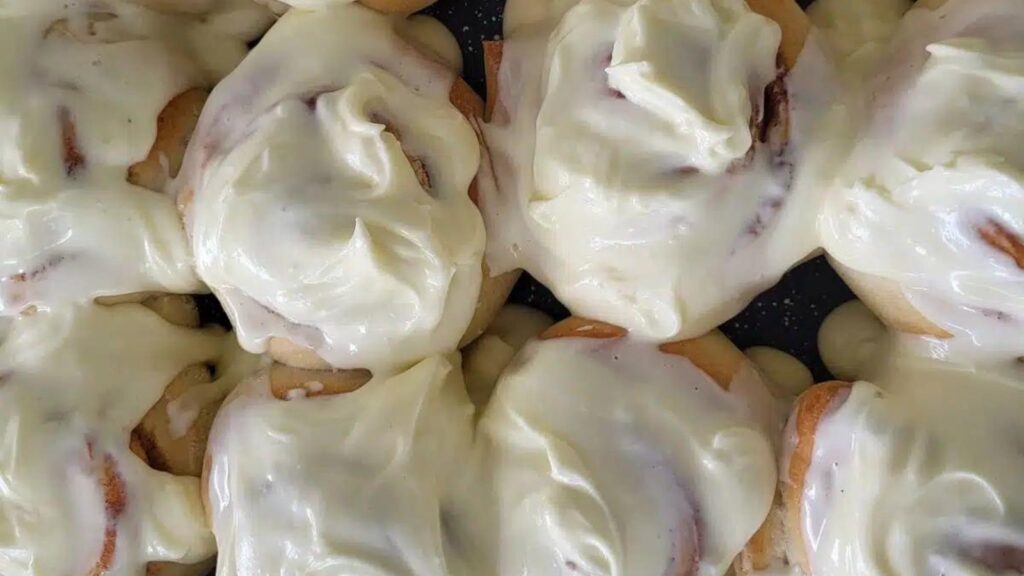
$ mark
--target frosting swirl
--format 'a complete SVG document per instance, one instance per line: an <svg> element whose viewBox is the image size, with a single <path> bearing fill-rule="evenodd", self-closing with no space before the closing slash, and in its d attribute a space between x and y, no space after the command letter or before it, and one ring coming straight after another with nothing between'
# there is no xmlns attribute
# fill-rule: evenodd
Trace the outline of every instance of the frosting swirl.
<svg viewBox="0 0 1024 576"><path fill-rule="evenodd" d="M481 217L467 192L478 168L479 144L471 124L448 99L455 76L448 68L417 51L396 32L391 19L351 4L317 13L291 11L282 17L238 69L213 92L185 162L182 199L200 276L218 294L228 311L245 349L265 351L271 338L284 338L316 352L322 359L337 367L390 369L456 346L472 317L480 288L484 235Z"/></svg>

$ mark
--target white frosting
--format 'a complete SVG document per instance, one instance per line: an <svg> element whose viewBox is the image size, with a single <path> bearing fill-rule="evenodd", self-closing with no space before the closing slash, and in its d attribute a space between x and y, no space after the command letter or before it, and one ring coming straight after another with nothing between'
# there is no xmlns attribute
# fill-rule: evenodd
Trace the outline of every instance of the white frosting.
<svg viewBox="0 0 1024 576"><path fill-rule="evenodd" d="M819 353L824 363L834 377L849 381L863 379L884 351L890 337L881 321L860 300L852 300L834 309L825 319L819 329L817 339Z"/></svg>
<svg viewBox="0 0 1024 576"><path fill-rule="evenodd" d="M684 358L661 353L647 343L590 339L557 339L529 344L501 379L479 427L492 452L487 462L492 474L497 524L497 575L590 574L691 574L722 574L765 518L774 496L776 472L772 447L771 400L755 372L746 365L727 392Z"/></svg>
<svg viewBox="0 0 1024 576"><path fill-rule="evenodd" d="M455 357L432 357L391 378L377 377L353 393L280 401L271 396L266 374L241 385L220 411L211 434L208 502L219 551L217 574L223 576L250 574L293 574L324 571L355 576L388 574L457 575L446 556L446 511L453 476L467 473L472 430L473 407L466 395Z"/></svg>
<svg viewBox="0 0 1024 576"><path fill-rule="evenodd" d="M1024 397L1019 374L1012 378L930 359L913 350L917 343L897 346L893 356L872 378L878 385L856 382L848 398L819 424L814 441L814 452L803 493L801 525L813 574L872 576L912 574L958 576L976 576L1018 573L1024 568L1024 496L1019 487L1024 473L1024 427L1019 416Z"/></svg>
<svg viewBox="0 0 1024 576"><path fill-rule="evenodd" d="M684 565L699 538L700 574L721 574L763 520L775 492L773 403L753 369L744 367L727 393L685 359L658 352L648 344L577 339L529 343L502 380L474 432L474 410L457 369L458 357L432 357L391 378L377 377L353 393L302 399L304 389L285 402L272 397L267 375L242 385L218 413L210 443L209 506L220 552L218 574L293 573L324 566L347 574L544 575L575 569L590 574L662 574L670 565Z"/></svg>
<svg viewBox="0 0 1024 576"><path fill-rule="evenodd" d="M106 575L142 575L147 561L197 562L214 555L214 541L204 522L198 478L177 477L150 469L129 450L129 433L160 398L166 386L186 366L215 360L225 339L220 333L175 327L136 303L107 308L91 304L65 306L58 312L41 311L12 320L0 347L0 571L5 576L83 575L95 573L105 536L115 537ZM123 490L122 504L104 504L103 471L112 472L107 481Z"/></svg>
<svg viewBox="0 0 1024 576"><path fill-rule="evenodd" d="M825 201L820 227L823 244L833 257L850 268L896 281L912 304L927 317L955 335L950 353L961 358L968 352L986 357L1021 355L1024 324L1024 271L1010 256L983 240L982 230L997 231L1024 239L1024 155L1019 144L1024 132L1020 111L1024 98L1024 14L1015 0L951 0L938 9L916 8L907 13L880 67L866 85L864 96L869 108L858 143L835 188Z"/></svg>
<svg viewBox="0 0 1024 576"><path fill-rule="evenodd" d="M587 0L540 3L518 0L506 5L499 111L484 133L491 152L496 186L482 186L482 205L489 229L488 262L496 272L522 266L548 286L574 313L620 325L643 338L661 340L700 335L741 309L747 300L816 248L812 212L799 207L812 199L805 193L791 192L794 155L780 144L756 142L750 126L761 122L765 88L776 78L776 57L781 35L777 24L751 11L742 0ZM815 108L790 81L790 112L796 117ZM813 87L828 85L828 76L814 73Z"/></svg>
<svg viewBox="0 0 1024 576"><path fill-rule="evenodd" d="M355 4L316 13L291 11L281 18L240 66L212 94L187 155L181 185L194 195L186 214L199 274L222 300L247 351L264 351L271 336L284 338L311 349L334 366L389 369L455 348L473 315L480 286L484 233L481 217L467 193L479 162L479 143L469 122L448 100L454 75L449 68L416 51L394 31L392 20ZM422 187L406 153L421 160L429 177L429 192Z"/></svg>
<svg viewBox="0 0 1024 576"><path fill-rule="evenodd" d="M201 19L157 12L124 1L66 2L55 0L21 0L0 5L0 238L0 314L12 314L33 305L41 307L88 300L96 296L145 291L192 292L202 288L191 268L187 243L172 198L126 183L127 167L147 157L156 135L158 114L173 97L191 88L211 85L242 58L247 40L267 21L267 14L254 7L231 3L229 13L208 15ZM65 153L64 142L73 143L78 156ZM66 121L73 129L61 129Z"/></svg>

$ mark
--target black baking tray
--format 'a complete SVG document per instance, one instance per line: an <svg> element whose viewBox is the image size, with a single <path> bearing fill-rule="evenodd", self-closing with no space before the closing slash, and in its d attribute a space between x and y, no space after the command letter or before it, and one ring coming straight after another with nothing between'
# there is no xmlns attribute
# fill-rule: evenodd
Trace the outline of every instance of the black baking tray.
<svg viewBox="0 0 1024 576"><path fill-rule="evenodd" d="M837 306L853 298L852 294L821 256L801 265L784 276L778 284L764 293L743 311L720 328L741 348L759 345L771 346L792 354L808 366L818 381L832 378L819 357L816 341L818 330L825 316ZM501 38L504 0L442 0L425 11L445 24L458 39L464 55L464 78L479 94L484 94L484 73L482 53L482 41ZM567 316L567 310L547 289L525 274L512 292L511 301L528 305L544 311L557 319Z"/></svg>

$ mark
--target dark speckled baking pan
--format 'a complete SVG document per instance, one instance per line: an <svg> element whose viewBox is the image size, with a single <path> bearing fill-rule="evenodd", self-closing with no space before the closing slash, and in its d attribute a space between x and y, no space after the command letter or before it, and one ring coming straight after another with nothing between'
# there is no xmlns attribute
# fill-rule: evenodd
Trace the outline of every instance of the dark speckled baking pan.
<svg viewBox="0 0 1024 576"><path fill-rule="evenodd" d="M819 381L830 377L818 354L816 342L818 329L825 316L834 308L854 296L823 259L819 257L792 270L778 284L755 300L752 304L721 328L741 349L756 345L771 346L793 354L808 366ZM483 95L484 83L481 41L500 38L504 0L442 0L426 11L447 25L460 42L464 56L464 75L469 84ZM532 305L560 319L568 313L548 290L525 274L513 292L512 301Z"/></svg>

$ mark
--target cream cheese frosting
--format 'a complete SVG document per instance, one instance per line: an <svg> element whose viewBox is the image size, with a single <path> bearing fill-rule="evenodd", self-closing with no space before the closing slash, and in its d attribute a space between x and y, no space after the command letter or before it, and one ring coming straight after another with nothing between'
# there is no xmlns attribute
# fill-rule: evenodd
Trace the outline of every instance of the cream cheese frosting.
<svg viewBox="0 0 1024 576"><path fill-rule="evenodd" d="M479 429L494 451L490 459L498 519L497 573L523 575L571 573L614 575L649 574L723 574L765 518L775 493L772 400L750 364L745 365L726 391L686 359L660 352L649 344L635 341L568 338L530 343L500 380Z"/></svg>
<svg viewBox="0 0 1024 576"><path fill-rule="evenodd" d="M921 341L901 341L893 351L893 357L871 376L872 383L856 382L847 398L825 416L816 430L811 464L803 490L801 526L813 574L873 576L909 574L959 576L974 576L1019 573L1024 567L1024 499L1018 485L1024 476L1024 457L1020 447L1024 432L1019 413L1024 397L1020 379L932 359L920 350Z"/></svg>
<svg viewBox="0 0 1024 576"><path fill-rule="evenodd" d="M147 561L194 563L213 556L215 543L204 519L198 478L178 477L151 469L129 449L129 434L180 371L191 365L215 360L226 340L222 333L175 327L138 303L110 307L88 304L63 306L59 311L41 311L11 319L5 335L0 333L0 572L7 576L112 574L143 575Z"/></svg>
<svg viewBox="0 0 1024 576"><path fill-rule="evenodd" d="M698 567L697 575L722 574L767 513L775 491L776 472L772 442L776 430L774 404L752 366L745 365L726 391L685 359L640 342L564 339L529 342L500 379L494 396L477 421L459 369L458 356L433 357L391 377L376 376L352 393L303 397L321 390L312 371L305 386L276 397L268 373L239 387L218 415L210 441L209 505L220 552L218 575L339 570L349 574L530 575L577 572L592 574L676 574L668 568Z"/></svg>
<svg viewBox="0 0 1024 576"><path fill-rule="evenodd" d="M960 358L1019 357L1024 323L1024 268L1013 252L1014 238L1019 246L1024 229L1024 161L1019 144L1024 128L1020 121L1024 92L1024 14L1013 0L978 2L951 0L936 8L920 7L907 12L885 56L862 91L868 110L859 139L833 190L824 202L820 224L823 245L834 258L849 268L897 282L910 303L927 318L955 336L952 340L935 345L949 348L948 354Z"/></svg>
<svg viewBox="0 0 1024 576"><path fill-rule="evenodd" d="M464 390L457 353L450 357L431 357L392 377L376 377L353 393L278 401L271 393L268 372L241 385L219 413L211 436L208 505L219 550L217 575L251 574L342 573L352 575L411 574L424 575L472 574L458 571L446 551L446 517L453 476L466 473L472 436L473 408Z"/></svg>
<svg viewBox="0 0 1024 576"><path fill-rule="evenodd" d="M471 124L448 100L455 75L448 66L416 50L396 32L393 20L355 4L316 12L288 11L239 67L212 94L187 155L180 184L198 272L224 303L245 349L264 352L271 338L283 338L310 349L335 367L395 370L432 354L454 349L473 315L480 289L484 233L482 220L467 191L479 165L479 143Z"/></svg>
<svg viewBox="0 0 1024 576"><path fill-rule="evenodd" d="M541 3L511 0L506 7L499 104L493 124L484 127L496 186L482 186L482 205L489 231L488 263L495 272L521 266L546 284L576 314L617 324L642 337L662 341L700 335L740 310L749 298L815 249L812 212L799 207L811 201L809 194L793 193L794 152L782 142L763 142L758 127L767 122L763 102L778 74L776 63L781 34L777 23L750 10L742 0L588 0ZM801 92L790 90L789 113L813 108ZM826 76L815 76L815 84L828 84Z"/></svg>
<svg viewBox="0 0 1024 576"><path fill-rule="evenodd" d="M68 2L52 0L6 2L0 9L0 234L5 240L0 246L0 314L12 314L31 306L46 307L88 300L97 296L143 291L194 292L202 287L191 266L188 246L171 197L127 183L126 176L130 165L146 158L157 134L157 116L172 98L189 89L211 85L239 61L246 50L245 41L267 24L267 14L257 7L236 2L220 3L221 10L201 17L160 12L124 1Z"/></svg>

